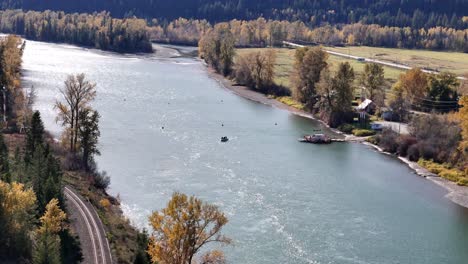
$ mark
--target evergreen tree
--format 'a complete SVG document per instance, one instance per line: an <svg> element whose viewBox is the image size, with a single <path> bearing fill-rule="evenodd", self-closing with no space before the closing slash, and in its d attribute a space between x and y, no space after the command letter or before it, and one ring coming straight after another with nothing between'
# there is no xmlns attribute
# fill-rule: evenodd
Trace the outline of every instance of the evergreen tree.
<svg viewBox="0 0 468 264"><path fill-rule="evenodd" d="M9 161L9 155L7 145L6 145L3 133L0 133L0 180L2 180L9 183L11 182L10 168Z"/></svg>
<svg viewBox="0 0 468 264"><path fill-rule="evenodd" d="M47 204L51 199L55 198L62 202L63 198L61 189L62 185L62 173L60 169L60 165L56 158L51 154L48 145L44 146L40 145L33 154L31 162L27 170L34 190L37 196L38 208L39 213L43 213Z"/></svg>
<svg viewBox="0 0 468 264"><path fill-rule="evenodd" d="M37 147L43 144L44 142L44 127L39 111L35 111L33 115L32 115L30 127L27 133L26 147L25 152L25 161L28 163L35 152Z"/></svg>
<svg viewBox="0 0 468 264"><path fill-rule="evenodd" d="M93 155L101 155L97 146L100 135L99 126L99 119L100 117L97 111L87 108L81 111L79 118L80 122L79 130L80 146L82 154L82 159L84 163L85 168L88 172L90 169L90 165L94 160Z"/></svg>

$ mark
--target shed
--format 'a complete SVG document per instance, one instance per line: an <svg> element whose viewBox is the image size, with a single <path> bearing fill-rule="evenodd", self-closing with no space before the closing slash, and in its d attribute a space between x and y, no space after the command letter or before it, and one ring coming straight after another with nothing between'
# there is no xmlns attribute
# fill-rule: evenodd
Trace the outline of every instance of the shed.
<svg viewBox="0 0 468 264"><path fill-rule="evenodd" d="M357 111L362 112L366 112L372 114L375 112L376 106L374 102L372 100L368 99L364 99L356 108Z"/></svg>

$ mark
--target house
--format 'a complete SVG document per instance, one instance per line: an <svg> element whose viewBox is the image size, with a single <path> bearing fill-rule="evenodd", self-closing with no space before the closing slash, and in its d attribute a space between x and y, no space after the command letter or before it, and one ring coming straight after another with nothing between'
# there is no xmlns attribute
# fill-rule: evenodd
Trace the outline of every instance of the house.
<svg viewBox="0 0 468 264"><path fill-rule="evenodd" d="M372 100L368 99L364 99L356 108L357 111L360 112L364 112L370 114L374 114L376 109L376 105L375 104Z"/></svg>

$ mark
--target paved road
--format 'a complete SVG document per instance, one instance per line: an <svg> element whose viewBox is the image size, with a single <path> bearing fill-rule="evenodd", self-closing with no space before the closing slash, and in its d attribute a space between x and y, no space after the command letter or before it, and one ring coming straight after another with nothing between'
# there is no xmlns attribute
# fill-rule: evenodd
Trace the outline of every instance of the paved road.
<svg viewBox="0 0 468 264"><path fill-rule="evenodd" d="M363 60L363 62L367 62L379 64L386 66L404 70L408 70L412 69L412 67L407 65L395 63L384 61L373 59L363 57L355 56L343 53L327 50L325 49L326 52L332 55L337 56L344 57L349 59L358 60ZM297 44L291 42L283 41L283 44L293 47L306 47L303 45ZM422 69L423 72L431 74L439 74L439 72L428 70ZM456 77L461 80L465 80L467 78L463 77Z"/></svg>
<svg viewBox="0 0 468 264"><path fill-rule="evenodd" d="M106 235L103 225L93 206L69 186L64 187L64 192L66 200L66 204L70 217L71 222L79 236L81 244L84 259L83 263L96 264L112 264L113 262L108 241Z"/></svg>
<svg viewBox="0 0 468 264"><path fill-rule="evenodd" d="M396 132L401 134L408 135L409 133L409 129L408 124L396 122L386 121L377 121L372 123L375 123L380 124L384 127L389 128Z"/></svg>

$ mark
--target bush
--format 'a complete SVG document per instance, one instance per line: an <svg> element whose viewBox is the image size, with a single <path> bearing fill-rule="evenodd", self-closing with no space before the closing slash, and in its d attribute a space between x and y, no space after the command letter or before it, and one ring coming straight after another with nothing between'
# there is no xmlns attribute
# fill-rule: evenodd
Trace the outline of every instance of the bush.
<svg viewBox="0 0 468 264"><path fill-rule="evenodd" d="M72 153L68 153L62 163L62 167L66 170L73 171L77 171L83 169L84 166L82 161L78 155Z"/></svg>
<svg viewBox="0 0 468 264"><path fill-rule="evenodd" d="M376 132L372 130L362 129L355 129L353 130L352 131L353 135L357 136L358 137L363 137L372 136L376 134Z"/></svg>
<svg viewBox="0 0 468 264"><path fill-rule="evenodd" d="M409 147L407 151L407 155L410 161L416 162L420 160L420 157L419 148L417 144L414 144Z"/></svg>
<svg viewBox="0 0 468 264"><path fill-rule="evenodd" d="M390 129L384 129L383 131L378 137L379 146L385 151L391 153L396 153L398 148L397 137L398 139L398 134L392 130Z"/></svg>
<svg viewBox="0 0 468 264"><path fill-rule="evenodd" d="M398 147L397 152L400 156L405 157L408 155L408 150L410 147L418 142L416 138L411 136L403 135L404 136L400 136L397 141ZM416 159L417 160L420 158Z"/></svg>
<svg viewBox="0 0 468 264"><path fill-rule="evenodd" d="M457 185L462 186L468 186L468 178L464 177L460 178L457 182Z"/></svg>
<svg viewBox="0 0 468 264"><path fill-rule="evenodd" d="M426 168L427 169L431 172L437 174L441 173L442 171L443 170L447 168L446 165L442 164L436 163L431 160L420 159L418 162L419 165Z"/></svg>
<svg viewBox="0 0 468 264"><path fill-rule="evenodd" d="M373 137L369 137L366 141L370 143L375 145L379 145L379 137L375 136L371 136Z"/></svg>
<svg viewBox="0 0 468 264"><path fill-rule="evenodd" d="M439 174L440 177L447 179L454 182L458 182L463 176L461 172L455 169L442 169L440 173Z"/></svg>
<svg viewBox="0 0 468 264"><path fill-rule="evenodd" d="M450 162L455 163L459 157L456 153L458 152L458 149L461 138L461 127L454 119L454 118L447 115L420 115L413 118L410 124L410 132L421 144L419 150L421 158L430 159L440 163L445 162Z"/></svg>
<svg viewBox="0 0 468 264"><path fill-rule="evenodd" d="M419 150L421 158L425 159L426 160L434 160L437 154L437 152L434 146L428 142L424 142L426 141L418 143Z"/></svg>
<svg viewBox="0 0 468 264"><path fill-rule="evenodd" d="M343 124L339 126L338 129L339 130L344 133L348 134L352 134L352 133L355 128L353 125L349 124Z"/></svg>
<svg viewBox="0 0 468 264"><path fill-rule="evenodd" d="M275 98L280 102L287 105L295 108L300 110L304 110L305 108L305 106L301 103L298 101L297 101L290 96L283 96Z"/></svg>
<svg viewBox="0 0 468 264"><path fill-rule="evenodd" d="M94 174L94 186L99 189L105 190L109 187L110 183L110 178L105 171L101 172L98 172Z"/></svg>
<svg viewBox="0 0 468 264"><path fill-rule="evenodd" d="M456 183L459 185L463 186L467 186L468 184L468 179L463 171L460 170L455 168L451 168L448 164L441 164L431 161L421 159L418 163L418 164L427 169L431 172L437 174L441 177Z"/></svg>
<svg viewBox="0 0 468 264"><path fill-rule="evenodd" d="M100 204L102 208L103 207L106 211L107 210L110 208L111 204L111 203L108 199L104 198L100 200Z"/></svg>

